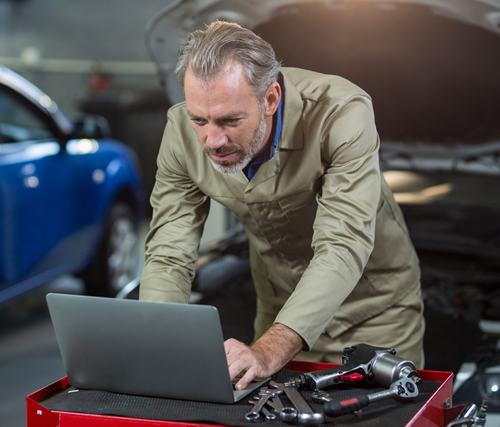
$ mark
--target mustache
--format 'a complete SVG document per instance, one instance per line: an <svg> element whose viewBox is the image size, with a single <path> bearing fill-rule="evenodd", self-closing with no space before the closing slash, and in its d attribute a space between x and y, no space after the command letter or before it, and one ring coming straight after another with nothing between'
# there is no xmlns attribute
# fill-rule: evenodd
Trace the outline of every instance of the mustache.
<svg viewBox="0 0 500 427"><path fill-rule="evenodd" d="M205 153L210 156L211 155L222 156L233 153L242 151L238 148L239 147L225 145L225 146L215 149L205 148Z"/></svg>

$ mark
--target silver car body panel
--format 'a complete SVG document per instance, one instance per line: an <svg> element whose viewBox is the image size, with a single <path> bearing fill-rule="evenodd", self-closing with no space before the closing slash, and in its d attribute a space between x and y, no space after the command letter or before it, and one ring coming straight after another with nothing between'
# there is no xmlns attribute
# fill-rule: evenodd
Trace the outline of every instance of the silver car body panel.
<svg viewBox="0 0 500 427"><path fill-rule="evenodd" d="M469 26L477 27L500 37L500 0L276 0L272 1L262 0L235 1L231 0L177 0L154 16L147 25L146 32L147 45L151 57L157 65L161 81L167 96L172 104L184 101L184 96L174 73L178 50L185 40L188 33L218 19L237 22L248 28L253 29L283 16L298 13L298 7L322 5L330 9L336 9L363 4L372 4L380 9L401 6L422 6L430 8L432 14L441 16ZM383 138L383 149L380 156L384 170L399 169L406 169L430 172L435 171L456 171L496 176L500 176L500 164L499 160L500 140L492 139L478 141L473 144L460 142L451 146L447 144L402 140L392 138L388 140Z"/></svg>
<svg viewBox="0 0 500 427"><path fill-rule="evenodd" d="M207 24L217 19L236 22L248 28L252 29L275 18L279 14L294 13L294 6L308 4L325 4L330 7L340 7L345 3L355 3L361 0L344 0L340 1L330 0L247 0L243 1L225 0L177 0L156 14L149 22L146 29L146 36L149 53L159 67L159 71L169 98L173 104L180 102L185 98L173 72L175 66L178 50L185 40L188 33L196 29L201 29ZM377 3L384 7L390 4L418 4L434 8L436 12L466 23L480 27L500 35L500 0L362 0Z"/></svg>
<svg viewBox="0 0 500 427"><path fill-rule="evenodd" d="M0 83L19 93L24 97L28 99L37 107L48 116L51 117L55 125L62 134L69 135L74 131L74 123L62 112L54 101L47 95L27 80L22 77L18 74L5 67L0 64Z"/></svg>

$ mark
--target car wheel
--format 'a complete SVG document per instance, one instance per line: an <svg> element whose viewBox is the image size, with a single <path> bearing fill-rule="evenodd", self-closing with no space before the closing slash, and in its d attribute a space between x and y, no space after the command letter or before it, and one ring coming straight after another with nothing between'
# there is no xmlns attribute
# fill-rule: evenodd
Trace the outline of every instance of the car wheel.
<svg viewBox="0 0 500 427"><path fill-rule="evenodd" d="M91 295L114 297L126 284L135 279L138 273L138 254L137 250L138 234L138 228L134 213L130 207L123 203L116 203L111 208L107 217L99 249L93 262L82 275L88 292Z"/></svg>

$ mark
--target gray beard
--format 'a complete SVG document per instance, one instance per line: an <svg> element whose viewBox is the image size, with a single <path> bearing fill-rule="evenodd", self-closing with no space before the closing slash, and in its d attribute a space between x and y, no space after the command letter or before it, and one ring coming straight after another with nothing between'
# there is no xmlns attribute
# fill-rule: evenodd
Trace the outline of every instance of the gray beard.
<svg viewBox="0 0 500 427"><path fill-rule="evenodd" d="M262 143L264 139L267 126L265 118L265 112L263 112L257 128L255 130L251 141L248 146L247 150L244 152L239 152L244 155L234 164L228 165L222 165L216 162L207 154L208 157L213 166L218 172L230 174L242 171L250 163L261 147Z"/></svg>

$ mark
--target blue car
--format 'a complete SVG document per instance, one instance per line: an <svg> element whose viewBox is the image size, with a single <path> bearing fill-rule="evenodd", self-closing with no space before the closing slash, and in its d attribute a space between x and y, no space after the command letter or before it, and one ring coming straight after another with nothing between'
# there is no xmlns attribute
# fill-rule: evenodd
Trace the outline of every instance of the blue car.
<svg viewBox="0 0 500 427"><path fill-rule="evenodd" d="M82 115L75 121L70 120L50 98L29 82L9 69L0 65L0 303L27 292L63 274L76 274L84 279L88 293L93 295L112 296L137 275L138 267L137 253L138 227L144 204L144 192L137 157L130 148L110 138L106 120L98 116Z"/></svg>

